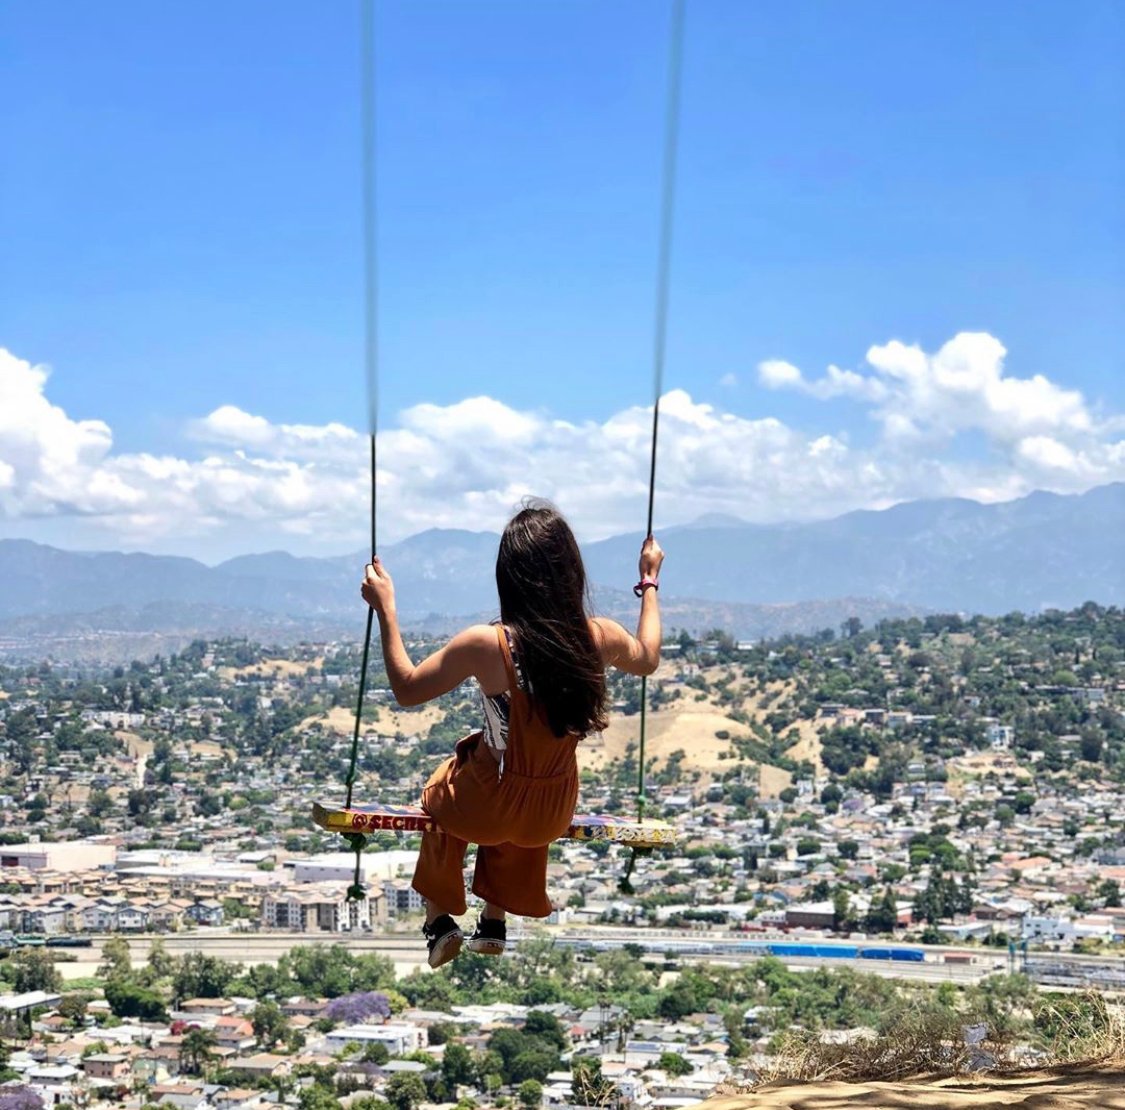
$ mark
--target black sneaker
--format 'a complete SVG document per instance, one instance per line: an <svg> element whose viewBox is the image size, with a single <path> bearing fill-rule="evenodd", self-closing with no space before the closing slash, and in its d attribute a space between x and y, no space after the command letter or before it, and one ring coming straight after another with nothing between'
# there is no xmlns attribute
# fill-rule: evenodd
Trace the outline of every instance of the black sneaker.
<svg viewBox="0 0 1125 1110"><path fill-rule="evenodd" d="M481 916L473 934L466 942L469 950L480 955L493 956L500 956L506 948L506 922L502 919L489 919Z"/></svg>
<svg viewBox="0 0 1125 1110"><path fill-rule="evenodd" d="M429 966L436 969L455 958L459 954L464 938L464 934L454 919L448 915L442 914L430 925L423 925L422 931L427 940L429 954L428 959Z"/></svg>

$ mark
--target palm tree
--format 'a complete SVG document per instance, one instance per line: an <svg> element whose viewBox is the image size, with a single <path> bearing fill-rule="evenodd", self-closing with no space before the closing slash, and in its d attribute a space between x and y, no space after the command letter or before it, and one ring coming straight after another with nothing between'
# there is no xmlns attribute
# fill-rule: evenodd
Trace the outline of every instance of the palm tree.
<svg viewBox="0 0 1125 1110"><path fill-rule="evenodd" d="M199 1075L211 1056L211 1050L218 1043L214 1031L193 1026L184 1033L181 1042L179 1055L181 1068L189 1074Z"/></svg>

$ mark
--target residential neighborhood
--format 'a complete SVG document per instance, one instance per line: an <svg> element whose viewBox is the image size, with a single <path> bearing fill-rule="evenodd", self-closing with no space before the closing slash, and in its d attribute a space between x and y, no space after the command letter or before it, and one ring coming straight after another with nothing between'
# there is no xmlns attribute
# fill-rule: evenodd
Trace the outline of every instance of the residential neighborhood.
<svg viewBox="0 0 1125 1110"><path fill-rule="evenodd" d="M1033 618L924 618L751 645L721 633L670 636L651 687L644 769L648 813L676 825L677 846L642 855L610 842L558 841L549 858L552 917L517 931L516 953L540 945L565 961L580 994L568 1001L529 971L523 988L487 978L434 994L444 974L422 970L421 900L409 884L419 844L416 834L373 833L358 860L363 897L348 898L358 858L310 820L312 802L339 802L348 765L359 666L354 646L333 643L272 650L242 641L200 642L176 656L104 670L46 663L0 671L0 976L8 980L8 1073L53 1105L85 1106L106 1096L127 1106L157 1104L200 1110L297 1100L331 1073L336 1097L448 1102L532 1097L518 1087L532 1079L542 1105L579 1106L574 1064L590 1056L622 1104L684 1107L768 1059L777 1026L766 995L772 959L831 977L876 972L903 999L913 962L963 992L988 991L991 978L1016 975L1029 986L1125 987L1125 621L1117 610L1090 607ZM397 708L378 669L372 669L361 723L358 798L414 804L429 771L476 722L475 692L464 688L419 711ZM287 950L338 944L382 963L377 985L395 1005L376 1020L325 1020L331 994L226 991L261 967L285 968ZM612 724L581 747L583 811L629 814L640 764L636 681L611 679ZM529 1071L503 1067L437 1086L448 1044L484 1057L497 1030L523 1031L530 1014L546 1014L561 1028L556 1054ZM712 959L748 969L737 1021L699 992L684 1010L673 991ZM222 992L175 997L171 967L215 951L233 963ZM625 953L647 976L637 1009L612 1015L581 1004L594 986L626 973ZM132 943L125 994L107 989L105 952ZM252 1014L266 1004L281 1008L287 1039L264 1037ZM185 1029L206 1032L206 1067L184 1050ZM161 965L161 937L180 954Z"/></svg>

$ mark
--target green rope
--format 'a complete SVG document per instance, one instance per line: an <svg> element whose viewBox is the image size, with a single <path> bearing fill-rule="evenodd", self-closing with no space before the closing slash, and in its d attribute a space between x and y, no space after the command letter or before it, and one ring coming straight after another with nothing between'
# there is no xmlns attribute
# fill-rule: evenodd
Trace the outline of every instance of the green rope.
<svg viewBox="0 0 1125 1110"><path fill-rule="evenodd" d="M364 257L364 365L367 388L370 453L370 532L372 559L377 551L377 433L378 421L377 242L375 154L375 91L374 0L361 0L361 131L362 155L362 210ZM359 682L359 689L346 787L345 809L350 809L355 781L373 623L374 609L368 608ZM361 854L368 840L362 833L344 834L356 855L354 880L347 893L348 901L362 899L366 893L361 881Z"/></svg>
<svg viewBox="0 0 1125 1110"><path fill-rule="evenodd" d="M671 257L674 227L676 174L678 154L684 19L685 7L684 0L673 0L671 18L668 75L666 99L661 215L653 341L653 414L651 438L646 537L652 537L660 405L665 363ZM647 799L645 795L647 676L642 676L640 702L639 760L636 798L638 819L643 822ZM633 893L630 880L639 850L632 848L620 886L625 893Z"/></svg>

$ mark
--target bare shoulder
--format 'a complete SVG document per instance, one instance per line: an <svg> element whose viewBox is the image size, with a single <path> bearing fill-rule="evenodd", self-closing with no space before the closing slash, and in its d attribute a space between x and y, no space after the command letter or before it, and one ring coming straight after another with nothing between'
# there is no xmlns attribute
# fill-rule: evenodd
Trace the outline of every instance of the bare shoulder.
<svg viewBox="0 0 1125 1110"><path fill-rule="evenodd" d="M487 656L499 653L496 627L488 624L478 624L467 627L459 632L450 640L449 645L454 646L460 650L475 653L479 652Z"/></svg>

